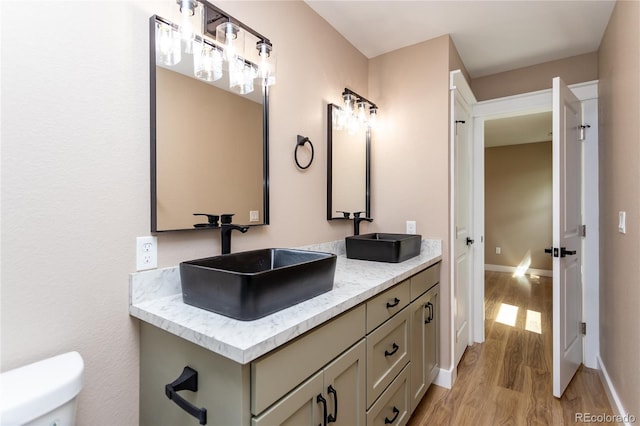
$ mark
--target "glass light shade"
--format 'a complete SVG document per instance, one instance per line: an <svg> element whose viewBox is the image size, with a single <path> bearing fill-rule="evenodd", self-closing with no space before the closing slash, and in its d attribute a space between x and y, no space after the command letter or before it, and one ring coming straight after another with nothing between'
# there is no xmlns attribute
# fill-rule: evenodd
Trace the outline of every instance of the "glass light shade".
<svg viewBox="0 0 640 426"><path fill-rule="evenodd" d="M223 61L222 56L222 52L206 43L194 42L194 53L193 57L194 61L194 76L202 80L212 82L220 79L223 74L222 67Z"/></svg>
<svg viewBox="0 0 640 426"><path fill-rule="evenodd" d="M360 99L357 103L358 111L357 116L358 114L358 118L363 124L366 120L366 102L361 100Z"/></svg>
<svg viewBox="0 0 640 426"><path fill-rule="evenodd" d="M156 28L156 58L157 62L164 65L171 66L178 64L181 60L181 41L180 34L173 28L170 25L158 22Z"/></svg>
<svg viewBox="0 0 640 426"><path fill-rule="evenodd" d="M189 54L193 54L193 45L195 41L195 36L194 25L200 17L194 12L197 6L197 2L190 0L182 0L180 3L180 16L181 14L180 32L184 51Z"/></svg>
<svg viewBox="0 0 640 426"><path fill-rule="evenodd" d="M346 126L348 118L348 116L343 109L338 108L334 108L333 111L333 124L337 131L338 130L344 130Z"/></svg>
<svg viewBox="0 0 640 426"><path fill-rule="evenodd" d="M368 122L368 126L372 128L373 126L374 128L377 122L377 112L378 108L376 107L370 107L370 114Z"/></svg>
<svg viewBox="0 0 640 426"><path fill-rule="evenodd" d="M229 79L229 87L237 91L238 86L241 86L243 82L244 61L241 57L236 57L229 61L228 65Z"/></svg>
<svg viewBox="0 0 640 426"><path fill-rule="evenodd" d="M224 46L224 59L231 63L235 57L244 57L245 38L245 33L241 30L239 26L230 22L224 22L216 27L216 41L220 44Z"/></svg>
<svg viewBox="0 0 640 426"><path fill-rule="evenodd" d="M243 95L253 92L254 88L254 80L256 76L256 71L253 66L243 61L241 66L239 59L234 66L238 67L235 71L237 76L232 83L230 79L230 88L236 92Z"/></svg>
<svg viewBox="0 0 640 426"><path fill-rule="evenodd" d="M257 74L257 78L259 78L263 86L270 86L276 83L276 69L277 59L275 54L272 49L271 45L261 41L257 45L259 53L259 66Z"/></svg>

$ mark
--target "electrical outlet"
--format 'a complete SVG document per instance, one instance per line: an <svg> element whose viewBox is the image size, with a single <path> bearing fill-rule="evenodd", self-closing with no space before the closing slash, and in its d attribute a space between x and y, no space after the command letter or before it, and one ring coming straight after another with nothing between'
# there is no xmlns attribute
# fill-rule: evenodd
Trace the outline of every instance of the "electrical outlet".
<svg viewBox="0 0 640 426"><path fill-rule="evenodd" d="M416 234L417 232L417 228L416 221L408 221L410 220L406 221L406 233L409 234Z"/></svg>
<svg viewBox="0 0 640 426"><path fill-rule="evenodd" d="M151 236L144 237L136 237L136 270L139 271L157 268L157 237Z"/></svg>
<svg viewBox="0 0 640 426"><path fill-rule="evenodd" d="M502 254L501 253L501 247L496 247L495 249L495 253L498 255Z"/></svg>
<svg viewBox="0 0 640 426"><path fill-rule="evenodd" d="M259 211L257 210L250 210L250 222L259 222Z"/></svg>

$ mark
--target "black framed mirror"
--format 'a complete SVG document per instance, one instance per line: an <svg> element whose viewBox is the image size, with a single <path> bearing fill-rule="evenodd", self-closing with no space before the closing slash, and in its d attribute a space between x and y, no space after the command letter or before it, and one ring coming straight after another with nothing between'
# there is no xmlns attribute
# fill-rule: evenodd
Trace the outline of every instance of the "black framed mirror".
<svg viewBox="0 0 640 426"><path fill-rule="evenodd" d="M360 216L371 217L370 188L371 163L370 158L371 130L366 126L361 126L356 130L349 131L345 128L339 128L336 124L336 117L341 108L334 104L328 104L327 126L328 148L327 171L327 220L347 219L346 211L352 218L354 212L365 212Z"/></svg>
<svg viewBox="0 0 640 426"><path fill-rule="evenodd" d="M163 18L154 15L150 19L150 124L151 148L151 232L206 229L194 226L207 221L193 215L197 213L220 214L234 214L234 223L249 225L265 225L269 223L268 116L268 88L257 85L254 91L244 96L230 90L227 75L214 83L195 78L193 70L193 55L181 51L182 58L175 66L157 62L156 33L163 25L178 26Z"/></svg>

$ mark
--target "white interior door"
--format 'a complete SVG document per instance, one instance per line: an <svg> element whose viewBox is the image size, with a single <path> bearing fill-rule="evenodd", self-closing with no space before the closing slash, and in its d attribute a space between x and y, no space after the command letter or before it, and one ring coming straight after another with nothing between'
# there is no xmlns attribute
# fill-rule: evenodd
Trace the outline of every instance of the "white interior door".
<svg viewBox="0 0 640 426"><path fill-rule="evenodd" d="M582 104L560 78L556 76L553 80L553 134L552 138L553 152L553 345L553 395L560 398L583 360L583 350L581 329L582 315L581 239L580 229L582 221L581 202L581 152L580 125L582 125Z"/></svg>
<svg viewBox="0 0 640 426"><path fill-rule="evenodd" d="M453 299L454 321L454 357L455 365L458 364L466 348L471 342L471 329L470 325L471 309L471 278L472 254L471 245L473 241L471 231L471 173L472 169L471 144L471 117L468 105L464 101L459 93L455 89L452 93L453 116L454 120L452 131L454 140L454 232Z"/></svg>

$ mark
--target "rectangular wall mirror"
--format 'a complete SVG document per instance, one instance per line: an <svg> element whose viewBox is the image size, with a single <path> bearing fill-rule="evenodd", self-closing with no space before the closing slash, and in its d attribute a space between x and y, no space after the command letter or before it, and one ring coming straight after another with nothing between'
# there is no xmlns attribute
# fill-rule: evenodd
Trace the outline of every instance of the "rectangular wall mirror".
<svg viewBox="0 0 640 426"><path fill-rule="evenodd" d="M327 202L327 220L340 219L345 219L344 213L364 212L363 216L370 217L370 129L365 126L359 126L356 131L350 131L345 128L339 130L335 123L336 111L340 110L339 106L332 104L328 104L328 137Z"/></svg>
<svg viewBox="0 0 640 426"><path fill-rule="evenodd" d="M253 92L243 95L230 91L227 72L219 81L207 82L194 77L193 55L182 52L181 60L177 64L169 66L157 62L156 33L162 25L174 25L157 15L150 18L151 155L151 232L203 229L193 227L207 221L202 217L195 217L193 213L220 214L234 214L233 223L249 225L269 224L268 159L268 88L257 86Z"/></svg>

